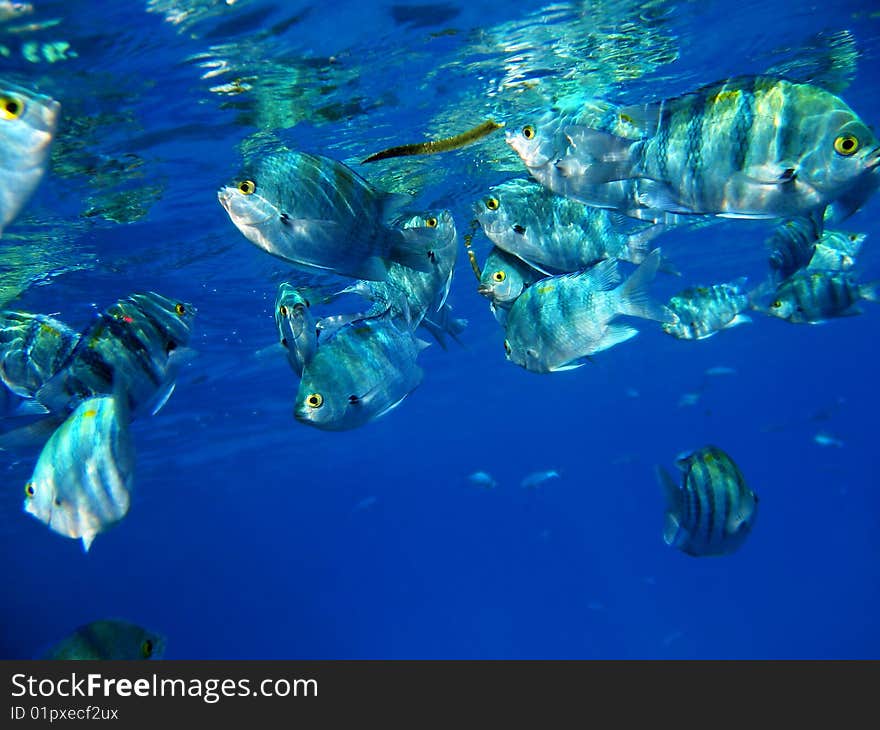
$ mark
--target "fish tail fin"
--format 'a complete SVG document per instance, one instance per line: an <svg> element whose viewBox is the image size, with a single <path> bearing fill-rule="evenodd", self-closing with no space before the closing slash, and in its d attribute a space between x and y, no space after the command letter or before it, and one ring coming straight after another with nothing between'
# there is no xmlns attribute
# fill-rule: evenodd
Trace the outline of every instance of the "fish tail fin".
<svg viewBox="0 0 880 730"><path fill-rule="evenodd" d="M389 259L401 265L420 272L431 272L433 265L430 254L437 241L436 235L431 228L409 228L396 231L392 231Z"/></svg>
<svg viewBox="0 0 880 730"><path fill-rule="evenodd" d="M661 322L675 323L678 319L676 315L664 306L653 301L650 297L647 288L654 277L660 265L661 257L660 249L654 249L630 276L619 288L619 296L618 313Z"/></svg>
<svg viewBox="0 0 880 730"><path fill-rule="evenodd" d="M633 170L637 156L637 152L641 147L638 140L628 139L586 126L569 126L562 129L574 151L561 159L556 166L560 173L566 177L578 176L585 184L600 184L633 177Z"/></svg>
<svg viewBox="0 0 880 730"><path fill-rule="evenodd" d="M679 520L682 493L678 486L666 470L658 464L655 468L655 474L658 481L663 490L666 501L666 506L663 537L666 544L670 545L674 544L681 528Z"/></svg>
<svg viewBox="0 0 880 730"><path fill-rule="evenodd" d="M880 281L874 281L861 285L859 289L861 298L870 301L874 302L878 301L878 286L880 286Z"/></svg>
<svg viewBox="0 0 880 730"><path fill-rule="evenodd" d="M626 242L623 252L624 256L618 256L634 264L641 264L647 257L650 253L650 242L657 236L664 232L668 227L662 224L655 224L628 236Z"/></svg>

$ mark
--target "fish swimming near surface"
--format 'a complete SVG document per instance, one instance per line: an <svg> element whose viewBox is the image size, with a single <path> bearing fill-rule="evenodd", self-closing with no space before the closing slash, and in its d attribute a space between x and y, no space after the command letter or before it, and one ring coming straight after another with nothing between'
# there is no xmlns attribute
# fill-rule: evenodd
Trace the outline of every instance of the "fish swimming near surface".
<svg viewBox="0 0 880 730"><path fill-rule="evenodd" d="M298 421L323 430L338 431L357 428L386 414L399 405L422 382L423 372L416 362L419 353L428 344L414 337L408 324L385 315L349 322L334 330L326 340L322 340L314 356L304 369L297 393L294 414Z"/></svg>
<svg viewBox="0 0 880 730"><path fill-rule="evenodd" d="M757 515L758 497L747 485L744 477L730 456L719 448L710 445L680 457L675 463L683 475L680 487L662 467L656 467L657 477L665 492L667 503L663 536L666 543L691 556L705 556L729 554L739 549L753 528Z"/></svg>
<svg viewBox="0 0 880 730"><path fill-rule="evenodd" d="M313 357L317 348L317 337L316 320L310 311L311 303L301 291L285 281L279 285L275 303L274 315L281 345L285 348L290 365L297 375L301 376L303 368Z"/></svg>
<svg viewBox="0 0 880 730"><path fill-rule="evenodd" d="M79 341L79 333L53 317L25 312L7 310L0 313L0 380L14 393L24 398L33 398L38 390L59 371Z"/></svg>
<svg viewBox="0 0 880 730"><path fill-rule="evenodd" d="M50 147L56 131L61 104L49 97L0 80L0 235L30 198L44 175L48 162Z"/></svg>
<svg viewBox="0 0 880 730"><path fill-rule="evenodd" d="M818 86L765 76L735 78L711 84L679 97L648 104L619 108L618 115L641 131L641 139L629 139L585 126L568 126L563 129L571 147L555 165L557 173L586 187L631 180L637 183L637 205L622 211L638 216L639 208L658 209L678 215L711 215L736 218L785 218L822 212L832 203L839 218L856 211L880 185L877 167L880 162L880 143L872 131L842 99Z"/></svg>
<svg viewBox="0 0 880 730"><path fill-rule="evenodd" d="M606 260L583 272L546 278L526 289L514 303L507 316L504 345L507 359L532 372L544 373L568 370L582 366L594 354L631 339L639 331L628 325L610 323L620 314L663 322L674 322L677 318L668 309L651 301L647 293L647 286L654 277L660 262L660 250L656 248L624 283L615 288L620 279L616 259Z"/></svg>
<svg viewBox="0 0 880 730"><path fill-rule="evenodd" d="M482 471L476 471L468 476L468 481L475 486L491 489L497 487L497 481L488 472Z"/></svg>
<svg viewBox="0 0 880 730"><path fill-rule="evenodd" d="M536 488L554 479L560 478L559 472L555 470L545 470L531 473L527 475L521 480L520 485L523 488L531 489Z"/></svg>
<svg viewBox="0 0 880 730"><path fill-rule="evenodd" d="M517 257L510 254L495 246L490 252L482 269L478 293L490 300L490 305L495 316L503 324L507 311L527 287L540 280L546 278L546 274L535 269Z"/></svg>
<svg viewBox="0 0 880 730"><path fill-rule="evenodd" d="M689 288L672 297L666 307L677 316L679 321L663 323L662 327L663 331L677 338L698 340L710 337L723 329L734 327L752 320L742 313L751 306L751 299L744 291L746 278L742 277L734 282Z"/></svg>
<svg viewBox="0 0 880 730"><path fill-rule="evenodd" d="M777 286L773 300L767 308L762 310L771 315L795 323L819 324L831 318L856 315L862 311L857 305L861 300L878 301L877 283L860 284L851 272L840 271L809 270L797 272Z"/></svg>
<svg viewBox="0 0 880 730"><path fill-rule="evenodd" d="M92 622L79 627L70 635L53 646L39 658L46 660L136 660L161 659L164 653L166 642L165 637L132 623L116 619L107 619Z"/></svg>
<svg viewBox="0 0 880 730"><path fill-rule="evenodd" d="M35 395L37 400L53 413L69 412L82 399L95 395L112 393L115 380L121 379L127 385L128 405L133 415L145 410L155 413L167 400L174 388L177 366L190 339L196 310L192 304L171 299L154 292L134 294L118 301L101 313L84 332L61 368Z"/></svg>
<svg viewBox="0 0 880 730"><path fill-rule="evenodd" d="M339 293L356 293L372 301L374 305L364 316L375 316L389 310L393 317L402 317L408 320L413 328L422 324L443 344L443 332L455 337L463 330L462 321L449 316L446 302L451 285L457 254L458 237L454 221L449 211L441 210L409 216L398 223L403 230L419 230L425 242L433 237L433 243L428 250L429 270L421 272L394 262L389 265L386 280L381 282L362 280L344 289Z"/></svg>
<svg viewBox="0 0 880 730"><path fill-rule="evenodd" d="M646 225L605 209L590 207L556 194L539 184L528 180L514 179L490 188L488 194L474 204L474 212L487 237L498 247L548 274L566 273L585 268L607 258L616 258L638 264L650 253L649 242L666 228L659 225Z"/></svg>
<svg viewBox="0 0 880 730"><path fill-rule="evenodd" d="M128 512L134 473L135 455L129 432L128 416L124 397L100 396L84 400L50 437L42 449L31 477L25 486L24 510L61 535L82 540L84 550L88 551L96 535L122 520Z"/></svg>
<svg viewBox="0 0 880 730"><path fill-rule="evenodd" d="M345 164L329 158L300 152L288 152L263 158L251 176L218 190L218 199L239 231L254 245L305 270L334 273L354 278L385 281L389 263L396 263L430 273L432 264L429 253L436 240L433 232L423 228L392 229L387 223L409 200L408 196L391 195L377 189Z"/></svg>

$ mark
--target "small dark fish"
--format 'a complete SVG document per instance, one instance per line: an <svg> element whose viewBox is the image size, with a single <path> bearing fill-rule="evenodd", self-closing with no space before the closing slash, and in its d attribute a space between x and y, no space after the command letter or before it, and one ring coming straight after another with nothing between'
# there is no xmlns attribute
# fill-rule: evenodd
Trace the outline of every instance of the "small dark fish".
<svg viewBox="0 0 880 730"><path fill-rule="evenodd" d="M48 650L41 658L51 660L137 660L160 659L165 651L165 637L126 621L110 619L97 621L79 627L70 635Z"/></svg>
<svg viewBox="0 0 880 730"><path fill-rule="evenodd" d="M656 474L666 494L667 504L664 537L666 544L677 548L686 554L696 557L732 553L740 547L752 529L757 515L758 497L747 485L742 474L730 456L715 446L707 446L679 458L676 463L683 476L680 488L662 467L656 467Z"/></svg>
<svg viewBox="0 0 880 730"><path fill-rule="evenodd" d="M491 120L487 121L463 133L454 136L433 141L395 146L371 155L361 162L366 163L397 157L440 153L461 148L478 140L505 126Z"/></svg>

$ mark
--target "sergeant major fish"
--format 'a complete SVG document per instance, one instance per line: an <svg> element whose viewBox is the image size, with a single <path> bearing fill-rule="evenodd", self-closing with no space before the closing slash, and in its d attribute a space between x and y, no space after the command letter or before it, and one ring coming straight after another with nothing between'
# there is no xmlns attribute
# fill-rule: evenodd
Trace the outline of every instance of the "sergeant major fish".
<svg viewBox="0 0 880 730"><path fill-rule="evenodd" d="M833 203L843 218L858 209L880 184L876 169L880 161L880 143L865 123L839 97L814 85L761 76L736 78L712 84L680 97L650 104L621 108L618 113L641 130L643 138L635 141L587 127L571 126L563 129L573 148L555 165L563 177L575 177L586 186L615 181L638 180L638 206L664 210L679 215L706 214L737 218L790 217L820 212Z"/></svg>
<svg viewBox="0 0 880 730"><path fill-rule="evenodd" d="M530 287L515 301L507 316L504 345L507 359L532 372L545 373L572 369L582 366L592 354L610 348L635 336L639 332L631 326L611 323L618 315L636 316L661 322L675 321L675 316L664 307L650 301L645 289L656 273L660 260L660 251L656 248L629 278L617 288L612 288L620 280L616 260L606 260L583 272L546 278Z"/></svg>
<svg viewBox="0 0 880 730"><path fill-rule="evenodd" d="M638 264L649 254L648 242L663 230L663 226L646 226L604 209L589 207L556 194L536 183L516 178L491 188L488 195L473 205L476 217L487 236L498 247L547 273L566 273L587 267L607 258L616 258Z"/></svg>
<svg viewBox="0 0 880 730"><path fill-rule="evenodd" d="M667 322L662 325L663 331L677 338L698 340L708 338L722 329L734 327L752 321L747 315L741 314L752 305L749 296L742 291L747 278L742 277L734 282L689 288L672 297L666 307L677 316L678 322Z"/></svg>
<svg viewBox="0 0 880 730"><path fill-rule="evenodd" d="M758 497L747 485L741 472L730 456L715 446L707 446L679 458L676 463L682 474L681 486L677 485L669 474L661 467L656 467L657 477L665 492L667 503L663 536L666 544L677 548L686 554L697 557L732 553L740 547L753 528L757 515Z"/></svg>
<svg viewBox="0 0 880 730"><path fill-rule="evenodd" d="M423 371L416 363L417 355L427 344L415 338L407 325L384 315L347 323L332 332L328 339L320 344L315 355L304 369L297 393L294 414L299 421L323 430L346 430L359 427L387 413L397 406L421 383Z"/></svg>
<svg viewBox="0 0 880 730"><path fill-rule="evenodd" d="M388 264L394 262L422 271L431 271L430 251L434 235L421 229L393 230L387 224L403 196L392 196L377 189L344 164L326 157L299 152L287 152L265 158L258 164L254 176L218 190L218 199L235 225L248 240L269 253L307 270L329 272L360 279L384 281L388 273Z"/></svg>
<svg viewBox="0 0 880 730"><path fill-rule="evenodd" d="M17 311L5 311L0 314L0 380L14 393L24 398L33 398L37 391L53 376L58 372L75 347L79 339L79 333L53 317Z"/></svg>
<svg viewBox="0 0 880 730"><path fill-rule="evenodd" d="M63 536L82 540L84 550L88 551L96 535L123 519L129 509L134 467L134 450L129 436L126 406L111 395L85 399L52 435L43 447L32 475L25 487L24 510Z"/></svg>
<svg viewBox="0 0 880 730"><path fill-rule="evenodd" d="M137 660L160 659L163 655L166 642L165 637L132 623L116 619L107 619L92 622L77 628L73 633L50 648L41 658L49 660Z"/></svg>
<svg viewBox="0 0 880 730"><path fill-rule="evenodd" d="M495 316L503 325L506 320L506 313L526 288L546 276L518 258L495 246L490 252L482 269L478 293L490 300L490 306Z"/></svg>
<svg viewBox="0 0 880 730"><path fill-rule="evenodd" d="M53 413L69 412L79 400L95 395L112 393L115 379L124 382L128 395L128 405L132 412L148 409L155 413L165 402L173 390L180 353L175 352L189 344L196 310L191 304L172 300L154 292L134 294L118 301L98 316L82 335L62 367L35 395L37 400Z"/></svg>
<svg viewBox="0 0 880 730"><path fill-rule="evenodd" d="M774 299L765 312L771 315L795 323L818 324L830 318L854 315L862 312L856 305L860 300L877 301L877 283L859 284L852 273L841 271L810 270L797 272L777 286Z"/></svg>
<svg viewBox="0 0 880 730"><path fill-rule="evenodd" d="M0 80L0 237L5 228L15 217L31 196L45 173L51 143L56 131L60 107L59 103L49 97L19 87Z"/></svg>
<svg viewBox="0 0 880 730"><path fill-rule="evenodd" d="M289 363L296 374L301 377L303 368L313 357L317 348L317 337L316 321L310 310L311 303L302 293L287 282L283 282L279 286L275 304L275 319L281 344L286 350Z"/></svg>

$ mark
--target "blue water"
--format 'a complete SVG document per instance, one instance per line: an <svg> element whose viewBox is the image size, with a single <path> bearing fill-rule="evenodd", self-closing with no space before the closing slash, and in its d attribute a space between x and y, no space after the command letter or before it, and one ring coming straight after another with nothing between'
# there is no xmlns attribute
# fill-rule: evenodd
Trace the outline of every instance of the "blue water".
<svg viewBox="0 0 880 730"><path fill-rule="evenodd" d="M880 484L876 456L878 304L866 302L863 315L807 327L765 317L701 342L677 341L644 322L638 338L601 354L580 370L544 376L526 372L504 360L503 335L479 294L462 246L449 301L469 323L460 345L430 346L420 357L426 379L398 410L360 429L337 434L313 430L291 417L297 381L274 344L273 302L279 281L309 279L245 241L216 200L217 188L234 180L244 161L284 146L343 159L382 188L416 195L416 208L449 207L463 236L472 217L470 205L488 186L526 173L500 134L453 153L360 165L357 161L387 146L454 134L490 118L512 123L552 100L592 95L628 102L674 95L729 76L754 73L816 53L816 39L849 30L857 50L854 75L842 96L869 124L880 124L880 18L871 0L812 5L788 0L696 2L449 2L420 7L399 2L137 1L33 0L35 10L17 34L0 24L0 73L60 100L62 121L49 172L27 207L0 241L0 282L6 307L54 314L81 329L99 309L135 291L155 290L198 306L192 359L165 409L131 425L138 458L132 508L121 524L98 536L89 553L21 511L22 492L37 452L0 453L0 627L0 657L28 659L89 621L118 616L166 635L166 658L872 658L880 657ZM755 529L740 551L720 558L691 558L662 543L664 499L652 469L709 442L731 453L762 502ZM659 276L652 289L659 300L689 285L766 276L766 223L731 221L657 239L683 277ZM857 270L864 281L880 278L880 199L876 196L841 227L869 234ZM562 476L533 491L518 486L525 473L555 468ZM475 470L491 471L499 485L490 491L467 482ZM844 446L824 447L812 440L818 431L832 433ZM472 244L482 260L490 245L479 233ZM61 57L38 49L65 41ZM705 375L719 365L736 373Z"/></svg>

